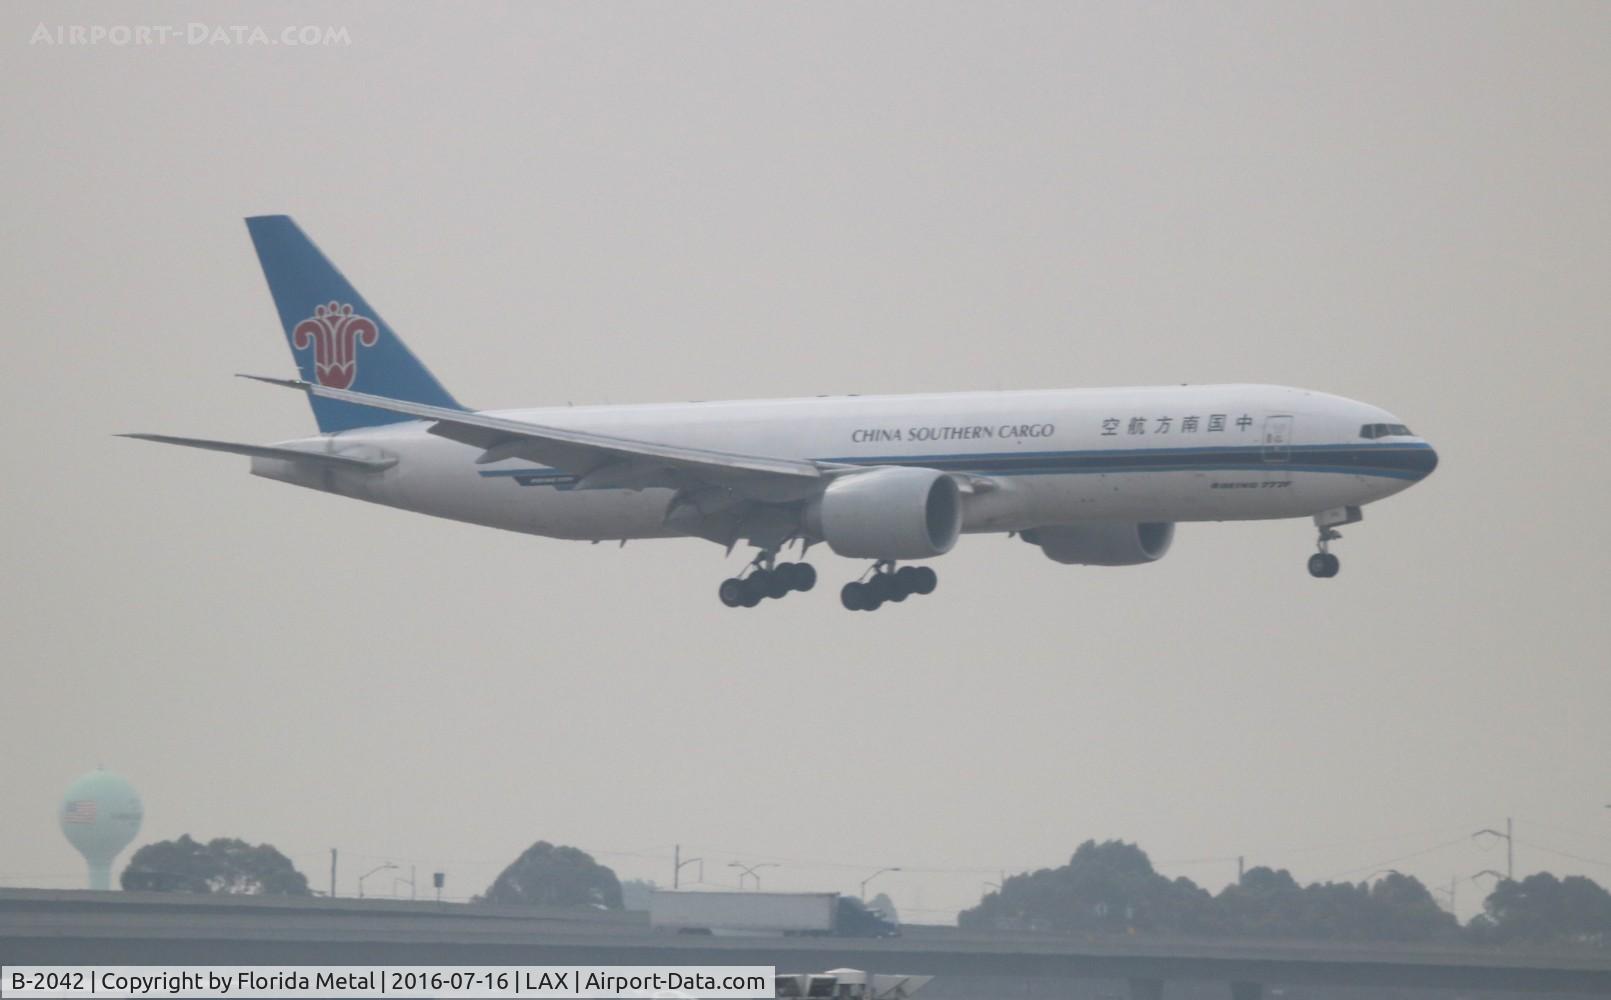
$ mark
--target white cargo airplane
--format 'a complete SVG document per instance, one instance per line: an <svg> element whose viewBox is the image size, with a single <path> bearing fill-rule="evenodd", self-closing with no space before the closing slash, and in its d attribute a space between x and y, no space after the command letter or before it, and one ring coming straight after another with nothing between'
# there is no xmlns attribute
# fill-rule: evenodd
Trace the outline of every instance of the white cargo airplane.
<svg viewBox="0 0 1611 1000"><path fill-rule="evenodd" d="M1059 563L1116 566L1151 563L1168 552L1177 522L1312 517L1320 535L1307 569L1314 577L1335 577L1340 563L1328 549L1338 527L1361 520L1361 506L1401 491L1434 471L1437 453L1395 416L1375 406L1309 390L1263 385L1218 385L869 396L478 411L460 406L288 216L263 216L246 220L301 378L254 378L306 392L321 434L267 446L148 434L129 437L247 455L255 475L421 513L548 537L597 541L689 536L759 550L749 568L718 587L723 604L747 607L815 586L816 572L808 563L776 561L787 546L823 543L840 556L873 561L870 568L840 591L845 608L865 611L935 589L933 569L896 563L945 555L963 532L1016 534Z"/></svg>

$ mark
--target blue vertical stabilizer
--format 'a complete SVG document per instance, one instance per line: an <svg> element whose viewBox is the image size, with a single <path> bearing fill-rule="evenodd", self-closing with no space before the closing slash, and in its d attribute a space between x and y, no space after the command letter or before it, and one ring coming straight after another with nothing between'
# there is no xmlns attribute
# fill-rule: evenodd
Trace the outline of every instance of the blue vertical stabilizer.
<svg viewBox="0 0 1611 1000"><path fill-rule="evenodd" d="M413 402L463 409L288 215L248 217L246 223L301 377L309 382ZM413 419L396 413L309 396L320 432L329 433Z"/></svg>

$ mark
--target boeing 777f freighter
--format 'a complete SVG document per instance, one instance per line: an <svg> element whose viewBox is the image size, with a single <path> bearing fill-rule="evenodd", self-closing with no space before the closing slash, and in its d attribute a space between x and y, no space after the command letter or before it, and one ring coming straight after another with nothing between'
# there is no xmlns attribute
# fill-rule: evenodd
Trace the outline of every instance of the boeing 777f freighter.
<svg viewBox="0 0 1611 1000"><path fill-rule="evenodd" d="M1177 522L1313 517L1319 537L1307 570L1319 579L1337 575L1336 528L1361 520L1362 506L1402 491L1434 471L1438 455L1397 417L1373 405L1319 392L1271 385L1208 385L840 397L482 411L461 406L288 216L262 216L245 220L299 372L298 379L258 378L308 395L320 434L266 446L141 433L130 437L249 456L255 475L397 508L530 534L593 541L691 536L758 550L745 572L721 582L717 596L731 608L814 588L818 574L809 563L777 561L791 545L803 556L815 544L871 564L840 591L846 609L868 611L935 590L937 574L919 562L947 554L963 533L1013 533L1059 563L1124 567L1157 561L1169 550Z"/></svg>

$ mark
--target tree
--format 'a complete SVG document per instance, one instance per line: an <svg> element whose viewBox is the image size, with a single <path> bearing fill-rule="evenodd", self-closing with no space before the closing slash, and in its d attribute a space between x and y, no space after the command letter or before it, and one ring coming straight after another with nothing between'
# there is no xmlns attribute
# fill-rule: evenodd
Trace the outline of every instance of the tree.
<svg viewBox="0 0 1611 1000"><path fill-rule="evenodd" d="M231 894L308 896L310 892L306 879L284 855L268 844L252 845L235 838L217 838L203 845L186 834L175 840L161 841L143 846L133 856L121 876L122 888L128 890Z"/></svg>
<svg viewBox="0 0 1611 1000"><path fill-rule="evenodd" d="M1561 879L1547 872L1531 875L1520 881L1501 880L1484 904L1486 922L1473 921L1471 932L1474 937L1503 944L1515 942L1536 944L1555 943L1603 946L1611 943L1611 893L1588 878L1576 875Z"/></svg>
<svg viewBox="0 0 1611 1000"><path fill-rule="evenodd" d="M1460 930L1454 917L1441 910L1424 885L1412 877L1394 873L1374 883L1329 882L1300 885L1289 872L1260 866L1247 871L1241 881L1213 896L1184 877L1170 880L1154 870L1144 850L1121 841L1084 842L1066 866L1007 878L1000 891L984 896L979 905L958 915L962 927L1116 933L1156 932L1202 936L1328 940L1383 940L1420 942L1455 938Z"/></svg>
<svg viewBox="0 0 1611 1000"><path fill-rule="evenodd" d="M629 879L621 883L623 908L630 911L648 911L651 906L651 900L654 892L658 890L658 886L653 880Z"/></svg>
<svg viewBox="0 0 1611 1000"><path fill-rule="evenodd" d="M893 923L898 924L900 920L898 911L892 899L885 893L881 892L875 896L869 905L871 910Z"/></svg>
<svg viewBox="0 0 1611 1000"><path fill-rule="evenodd" d="M1383 939L1392 940L1424 941L1455 938L1460 930L1457 918L1441 908L1426 886L1414 877L1393 873L1375 883L1370 890L1372 903L1378 908Z"/></svg>
<svg viewBox="0 0 1611 1000"><path fill-rule="evenodd" d="M1118 840L1098 843L1093 840L1080 845L1066 866L1007 878L1000 891L986 896L977 907L959 914L959 925L970 928L1050 929L1121 933L1136 930L1164 930L1195 933L1211 932L1216 920L1210 895L1186 878L1171 880L1155 872L1144 850Z"/></svg>
<svg viewBox="0 0 1611 1000"><path fill-rule="evenodd" d="M1455 918L1441 909L1423 884L1411 876L1393 873L1374 883L1325 882L1300 886L1288 871L1257 867L1246 872L1240 884L1227 886L1215 900L1226 932L1252 938L1302 938L1314 940L1391 941L1420 942L1455 938L1459 929Z"/></svg>
<svg viewBox="0 0 1611 1000"><path fill-rule="evenodd" d="M588 906L610 909L623 908L622 888L615 873L578 848L539 841L527 849L498 876L480 900L491 903L566 906Z"/></svg>

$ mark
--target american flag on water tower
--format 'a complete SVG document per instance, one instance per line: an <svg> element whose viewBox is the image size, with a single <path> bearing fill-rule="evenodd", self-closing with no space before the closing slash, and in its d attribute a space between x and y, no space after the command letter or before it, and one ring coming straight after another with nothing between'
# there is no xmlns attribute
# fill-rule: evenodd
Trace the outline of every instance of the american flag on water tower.
<svg viewBox="0 0 1611 1000"><path fill-rule="evenodd" d="M63 821L69 823L93 823L96 819L97 809L95 800L79 800L68 803L63 815Z"/></svg>

